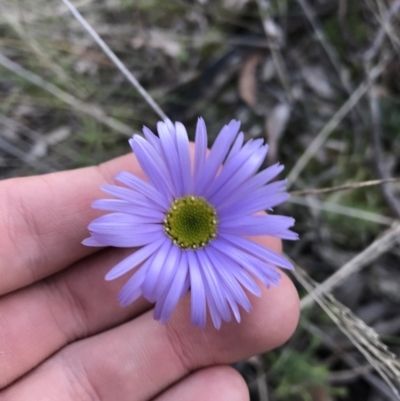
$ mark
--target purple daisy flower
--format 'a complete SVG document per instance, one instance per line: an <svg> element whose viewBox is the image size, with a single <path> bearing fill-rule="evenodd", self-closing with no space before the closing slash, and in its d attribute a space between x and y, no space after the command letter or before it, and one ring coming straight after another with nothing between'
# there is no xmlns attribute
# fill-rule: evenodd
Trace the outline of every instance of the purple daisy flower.
<svg viewBox="0 0 400 401"><path fill-rule="evenodd" d="M191 323L204 328L208 309L214 326L219 330L222 320L230 321L233 316L240 323L240 305L247 313L252 308L245 290L258 296L261 292L254 278L258 279L268 287L272 285L278 286L281 276L275 266L292 270L292 265L280 255L250 240L247 236L267 235L295 241L299 236L288 228L294 224L294 219L285 216L256 214L261 211L270 210L288 199L290 195L285 192L285 180L269 183L283 170L283 166L277 164L257 173L269 149L260 138L246 143L238 121L233 120L221 130L207 157L207 134L204 121L201 117L197 123L193 166L191 162L188 137L184 126L178 122L174 125L168 120L157 124L159 138L145 127L144 136L134 135L130 144L149 182L127 172L120 172L114 179L126 186L104 185L102 189L117 199L102 199L94 202L92 207L112 212L96 219L88 226L92 236L82 242L86 246L140 247L136 251L112 268L106 276L106 280L113 280L136 268L135 272L122 288L118 298L122 306L130 304L142 296L155 304L154 318L166 323L181 297L191 290Z"/></svg>

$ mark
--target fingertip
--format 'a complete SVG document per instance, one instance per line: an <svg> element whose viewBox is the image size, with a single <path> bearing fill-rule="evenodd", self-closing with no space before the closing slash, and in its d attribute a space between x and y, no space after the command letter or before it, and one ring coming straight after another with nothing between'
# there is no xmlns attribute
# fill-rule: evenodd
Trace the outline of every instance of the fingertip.
<svg viewBox="0 0 400 401"><path fill-rule="evenodd" d="M255 325L261 331L267 334L264 339L267 350L275 348L280 346L286 342L292 336L296 329L299 321L300 313L300 303L297 290L290 278L285 273L281 272L282 276L279 286L272 286L269 288L262 288L263 293L261 298L256 298L252 300L253 308L252 312L246 317L248 326ZM257 322L258 318L262 321ZM265 319L261 320L264 315Z"/></svg>
<svg viewBox="0 0 400 401"><path fill-rule="evenodd" d="M171 401L180 400L201 401L205 400L212 401L249 401L249 392L246 383L240 374L231 367L222 365L200 370L188 376L157 397L154 401Z"/></svg>
<svg viewBox="0 0 400 401"><path fill-rule="evenodd" d="M252 240L264 246L277 253L281 254L282 252L282 243L281 239L275 237L269 236L261 236L257 237L251 237L251 241Z"/></svg>

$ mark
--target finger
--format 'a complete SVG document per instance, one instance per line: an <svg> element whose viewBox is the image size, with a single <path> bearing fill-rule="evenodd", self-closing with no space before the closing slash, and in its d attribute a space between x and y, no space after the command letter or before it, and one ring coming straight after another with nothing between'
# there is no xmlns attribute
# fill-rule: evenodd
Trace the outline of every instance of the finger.
<svg viewBox="0 0 400 401"><path fill-rule="evenodd" d="M117 294L123 284L123 279L110 282L105 281L104 277L110 267L126 256L129 250L124 250L108 248L79 262L72 267L51 277L0 298L0 313L2 320L0 327L0 389L8 385L67 344L81 338L101 332L143 312L152 305L141 298L128 308L121 308L117 300Z"/></svg>
<svg viewBox="0 0 400 401"><path fill-rule="evenodd" d="M187 377L167 390L152 401L174 401L178 400L185 401L249 401L249 393L245 382L241 375L235 370L228 366L214 366L216 367L207 368L196 372Z"/></svg>
<svg viewBox="0 0 400 401"><path fill-rule="evenodd" d="M6 180L0 183L0 234L2 243L0 250L0 294L6 293L29 284L60 270L77 260L96 251L98 249L85 247L80 243L88 234L87 227L91 220L99 215L98 211L93 210L90 206L94 200L105 195L100 189L100 185L113 182L113 176L123 169L141 176L141 170L134 155L127 155L98 166L39 176Z"/></svg>
<svg viewBox="0 0 400 401"><path fill-rule="evenodd" d="M189 324L190 314L190 299L189 294L182 300L170 321L165 326L153 320L152 311L147 312L132 321L105 332L70 345L45 362L37 369L6 389L2 395L4 401L14 401L28 399L32 401L56 398L63 394L62 400L90 399L90 397L104 401L113 400L131 400L133 393L137 400L148 400L192 371L216 364L227 364L276 347L285 342L295 329L299 314L299 302L296 290L288 278L283 276L280 288L263 289L261 298L250 297L254 308L249 314L244 314L241 325L235 322L225 324L219 332L210 324L203 330Z"/></svg>
<svg viewBox="0 0 400 401"><path fill-rule="evenodd" d="M104 281L104 277L108 270L132 251L128 249L117 249L109 248L78 262L73 267L36 284L0 298L0 314L2 321L0 328L0 390L36 366L67 344L79 339L96 334L122 323L150 309L151 305L142 298L127 308L121 308L117 301L117 294L127 278L123 277L111 282ZM264 246L281 253L281 241L271 237L254 238Z"/></svg>

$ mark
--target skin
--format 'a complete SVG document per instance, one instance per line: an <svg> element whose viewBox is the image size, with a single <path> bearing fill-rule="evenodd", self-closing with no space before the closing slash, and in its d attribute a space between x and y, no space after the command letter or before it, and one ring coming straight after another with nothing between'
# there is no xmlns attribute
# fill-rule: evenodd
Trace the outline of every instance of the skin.
<svg viewBox="0 0 400 401"><path fill-rule="evenodd" d="M249 314L243 312L241 324L233 322L226 324L218 331L213 327L209 317L205 331L190 325L190 298L188 294L182 299L169 322L165 326L152 319L152 305L143 299L125 308L119 307L116 297L130 273L112 282L105 282L104 277L108 270L133 250L112 248L102 249L85 247L79 242L88 236L87 224L102 213L89 207L94 200L106 197L99 187L105 183L114 184L113 178L121 169L144 177L133 154L93 167L33 177L6 180L0 183L0 317L0 401L7 401L70 401L219 400L249 400L245 383L239 374L227 365L231 363L277 347L291 336L297 324L299 315L299 302L297 293L291 281L284 275L279 288L264 289L261 298L249 296L254 308ZM256 241L281 253L281 241L267 237L256 237Z"/></svg>

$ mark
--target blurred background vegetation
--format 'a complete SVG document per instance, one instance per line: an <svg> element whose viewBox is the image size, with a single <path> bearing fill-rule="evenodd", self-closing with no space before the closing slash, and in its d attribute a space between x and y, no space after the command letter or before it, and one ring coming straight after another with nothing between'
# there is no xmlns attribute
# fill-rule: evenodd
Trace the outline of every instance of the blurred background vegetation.
<svg viewBox="0 0 400 401"><path fill-rule="evenodd" d="M170 118L185 123L192 139L197 116L204 116L208 127L210 143L223 125L233 118L240 119L246 138L263 138L271 145L266 165L279 161L285 165L291 191L327 187L398 176L400 168L400 0L75 0L76 7L146 89ZM42 173L96 164L129 151L127 137L140 131L143 124L154 129L158 117L77 22L60 0L1 0L0 8L0 178ZM275 351L234 365L247 380L253 401L397 400L393 392L344 334L342 317L335 323L317 306L304 309L298 330L288 344ZM295 194L280 212L295 216L300 242L285 245L287 254L314 280L321 283L351 261L400 218L399 183L377 186L309 195ZM400 351L400 299L399 248L395 238L389 246L384 236L383 249L363 259L362 269L347 275L333 293L338 300L378 333L395 354ZM294 277L302 296L307 293ZM388 355L375 358L384 365ZM348 316L341 308L337 316Z"/></svg>

